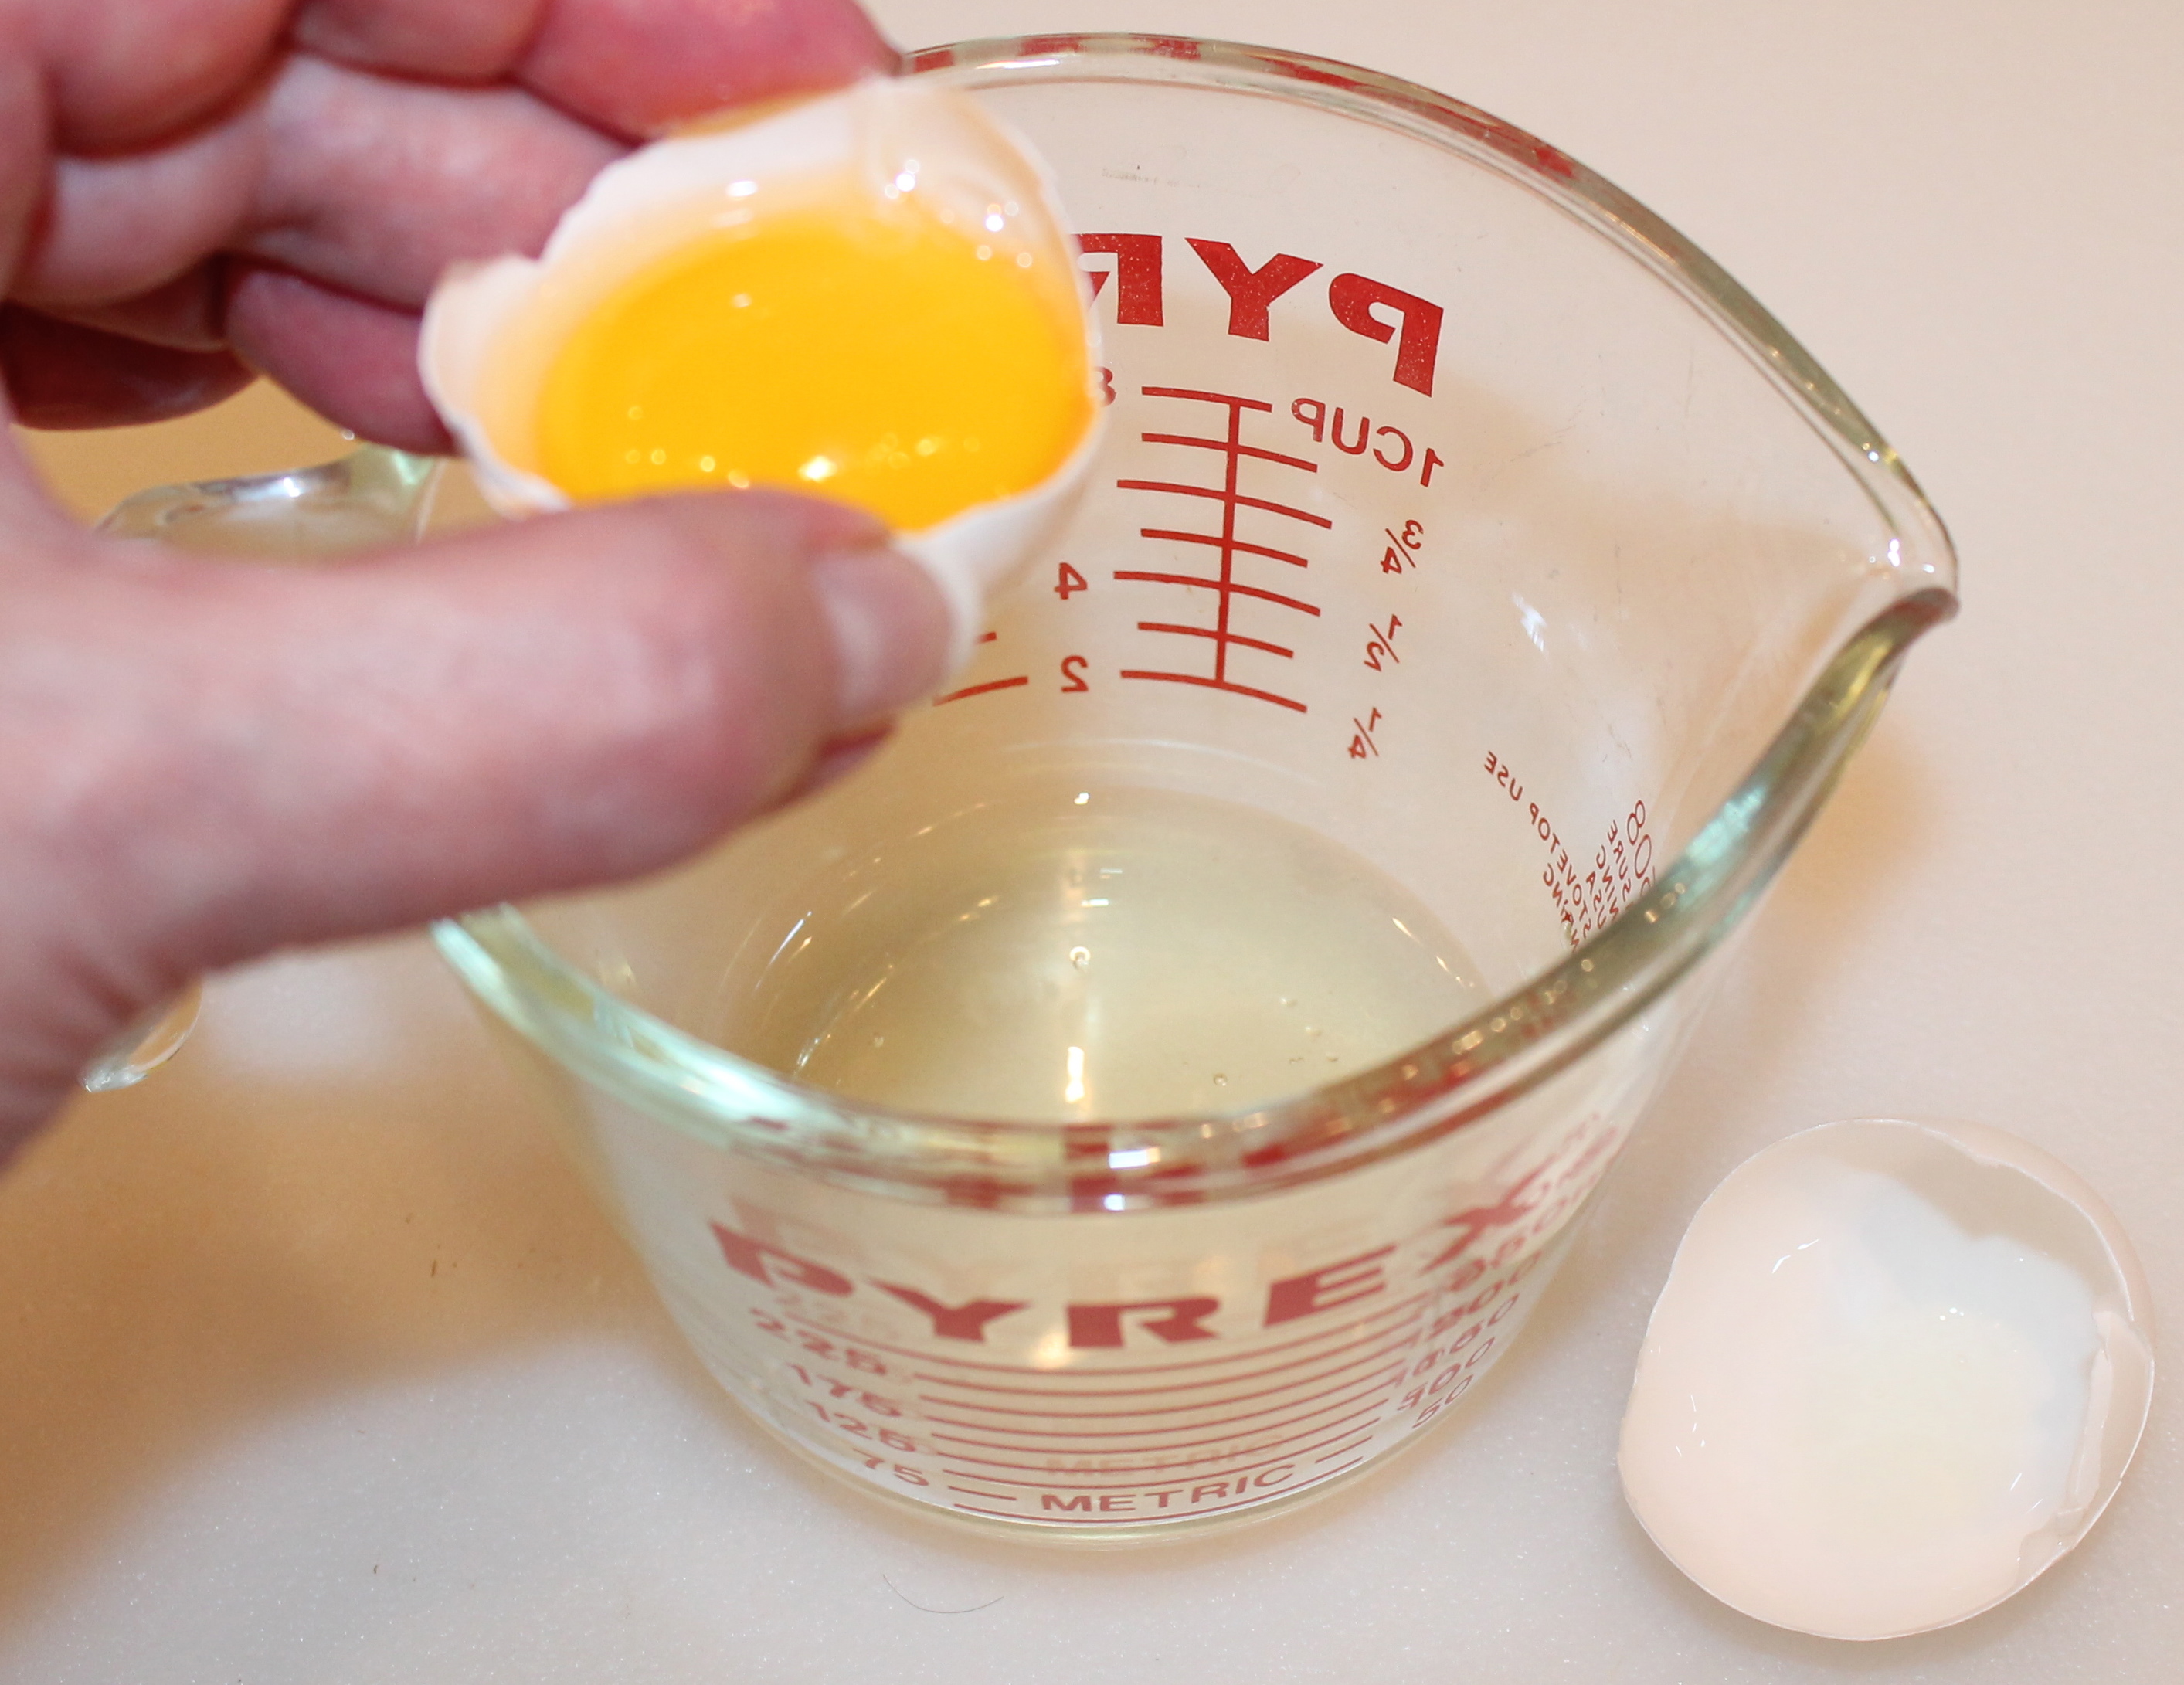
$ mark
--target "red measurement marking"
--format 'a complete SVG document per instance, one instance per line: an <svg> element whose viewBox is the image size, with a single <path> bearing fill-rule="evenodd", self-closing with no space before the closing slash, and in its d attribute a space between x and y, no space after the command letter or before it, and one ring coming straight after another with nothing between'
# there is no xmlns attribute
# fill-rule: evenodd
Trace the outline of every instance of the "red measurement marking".
<svg viewBox="0 0 2184 1685"><path fill-rule="evenodd" d="M978 1479L992 1485L1051 1487L1067 1481L1073 1487L1084 1487L1086 1476L1134 1475L1141 1477L1122 1484L1138 1487L1145 1484L1143 1476L1162 1476L1182 1473L1238 1475L1297 1459L1344 1441L1354 1440L1360 1431L1345 1425L1311 1444L1266 1457L1257 1462L1232 1466L1232 1458L1254 1455L1262 1447L1183 1459L1137 1465L1107 1463L1094 1470L1061 1470L1047 1464L1025 1464L972 1457L952 1452L944 1453L950 1461L975 1465L975 1472L943 1466L943 1472L958 1478ZM1042 1478L1019 1480L983 1471L991 1469L1012 1469ZM1378 1420L1362 1430L1368 1437L1378 1431Z"/></svg>
<svg viewBox="0 0 2184 1685"><path fill-rule="evenodd" d="M1178 1515L1195 1518L1268 1502L1272 1498L1301 1491L1324 1481L1333 1471L1329 1471L1295 1486L1282 1486L1255 1497L1239 1502L1173 1511ZM1041 1520L1067 1526L1098 1526L1127 1525L1142 1519L1142 1514L1156 1512L1120 1513L1112 1519L1044 1515ZM967 1512L1006 1515L1012 1519L1023 1513L1019 1510L1002 1511L986 1509L966 1504L950 1506Z"/></svg>
<svg viewBox="0 0 2184 1685"><path fill-rule="evenodd" d="M1311 522L1323 527L1331 527L1331 521L1293 506L1239 494L1232 488L1237 467L1232 461L1228 470L1231 484L1226 489L1173 483L1127 480L1117 481L1117 488L1156 491L1221 501L1224 505L1224 524L1234 520L1234 511L1240 507L1253 508ZM1234 549L1233 533L1220 536L1205 535L1225 549ZM1253 407L1268 410L1270 406L1259 405Z"/></svg>
<svg viewBox="0 0 2184 1685"><path fill-rule="evenodd" d="M1261 1360L1277 1353L1318 1343L1422 1304L1429 1295L1421 1292L1364 1315L1322 1329L1297 1339L1192 1361L1146 1364L1101 1366L1078 1371L1086 1379L1202 1371L1226 1365ZM867 1336L810 1322L785 1311L776 1312L781 1320L823 1336L945 1367L1034 1378L1053 1379L1056 1370L1026 1365L987 1363L944 1357L931 1349L903 1347ZM947 1375L918 1373L915 1378L935 1384L986 1390L984 1385ZM1226 1384L1231 1377L1203 1384ZM1045 1388L1024 1389L1036 1396Z"/></svg>
<svg viewBox="0 0 2184 1685"><path fill-rule="evenodd" d="M1134 1465L1114 1464L1075 1470L1056 1470L1052 1461L1066 1457L1085 1460L1128 1454L1159 1455L1172 1449L1195 1449L1197 1444L1214 1444L1220 1441L1205 1441L1182 1447L1133 1447L1106 1451L1073 1452L1066 1448L994 1446L979 1448L1046 1456L1045 1465L1009 1463L979 1459L958 1451L944 1451L939 1454L958 1461L984 1466L1006 1467L1044 1474L1049 1483L1072 1474L1100 1475L1125 1471ZM1201 1469L1211 1475L1230 1459L1274 1450L1319 1433L1328 1436L1317 1442L1321 1446L1356 1430L1347 1426L1359 1417L1385 1410L1384 1402L1280 1438L1266 1440L1204 1456L1140 1466L1166 1473L1188 1469ZM1268 1460L1274 1463L1292 1460L1306 1452L1292 1450Z"/></svg>
<svg viewBox="0 0 2184 1685"><path fill-rule="evenodd" d="M1028 676L1017 676L963 688L933 699L933 706L939 706L992 692L1028 685Z"/></svg>
<svg viewBox="0 0 2184 1685"><path fill-rule="evenodd" d="M1301 567L1309 566L1309 559L1297 554L1268 546L1238 540L1228 543L1226 547L1236 553L1255 555ZM1224 545L1221 536L1169 529L1140 528L1140 537L1219 547ZM1165 576L1117 572L1117 578L1158 578ZM1316 616L1319 611L1315 606L1301 603L1290 605ZM1249 588L1232 583L1231 589L1247 594L1256 594ZM1193 581L1217 587L1219 581Z"/></svg>
<svg viewBox="0 0 2184 1685"><path fill-rule="evenodd" d="M1316 472L1318 466L1311 460L1257 447L1193 436L1162 433L1141 433L1143 442L1210 449ZM1258 410L1271 411L1271 406L1250 400L1223 399L1214 394L1184 392L1166 388L1144 388L1147 395L1206 398L1218 401L1236 403ZM1305 514L1301 518L1314 521L1324 527L1331 523Z"/></svg>
<svg viewBox="0 0 2184 1685"><path fill-rule="evenodd" d="M1402 533L1399 536L1394 529L1384 527L1384 533L1390 541L1382 558L1381 569L1385 573L1399 573L1416 567L1415 555L1423 543L1423 527L1418 522L1412 520L1405 522Z"/></svg>
<svg viewBox="0 0 2184 1685"><path fill-rule="evenodd" d="M1232 1477L1285 1462L1293 1462L1331 1445L1342 1448L1329 1454L1340 1456L1362 1442L1357 1430L1346 1427L1312 1444L1240 1465L1229 1465L1229 1456L1252 1454L1247 1452L1189 1459L1178 1462L1112 1465L1089 1471L1061 1470L1030 1465L1008 1464L949 1454L954 1461L979 1464L983 1468L1013 1468L1040 1475L1044 1478L1019 1480L983 1472L943 1467L942 1473L956 1478L980 1480L989 1484L1072 1490L1132 1489L1146 1486L1144 1476L1193 1475L1201 1476L1217 1473ZM1101 1475L1136 1475L1141 1478L1109 1485L1072 1477L1086 1472ZM1369 1438L1379 1426L1376 1422L1363 1430L1363 1438Z"/></svg>
<svg viewBox="0 0 2184 1685"><path fill-rule="evenodd" d="M1174 623L1139 622L1139 629L1216 639L1228 646L1251 648L1285 658L1294 657L1294 650L1271 642L1212 628Z"/></svg>
<svg viewBox="0 0 2184 1685"><path fill-rule="evenodd" d="M1172 682L1220 690L1264 700L1298 712L1309 711L1305 703L1273 692L1238 683L1217 675L1210 677L1145 670L1123 670L1117 676L1123 678ZM1140 622L1141 629L1159 630ZM1217 655L1217 659L1225 666L1225 657Z"/></svg>
<svg viewBox="0 0 2184 1685"><path fill-rule="evenodd" d="M1028 685L1029 682L1028 676L1019 676L967 687L933 698L933 706L938 706L991 692ZM988 630L974 640L978 645L995 642L998 632Z"/></svg>
<svg viewBox="0 0 2184 1685"><path fill-rule="evenodd" d="M1273 1388L1173 1404L1142 1405L1116 1411L1065 1412L1022 1405L990 1404L974 1400L917 1395L921 1403L944 1408L965 1409L1000 1414L1032 1414L1059 1420L1095 1420L1108 1417L1174 1414L1218 1406L1312 1383L1378 1360L1417 1342L1407 1322L1394 1338L1345 1362L1306 1374L1300 1374ZM1316 1359L1224 1378L1223 1384L1234 1384L1305 1370ZM1125 1392L1052 1392L1031 1395L1048 1398L1076 1398L1106 1400L1131 1395ZM1186 1389L1172 1387L1159 1389L1133 1389L1134 1392L1166 1393ZM1188 1390L1200 1390L1208 1384L1201 1382Z"/></svg>
<svg viewBox="0 0 2184 1685"><path fill-rule="evenodd" d="M1429 1294L1418 1293L1308 1336L1202 1362L1078 1370L1071 1378L1095 1381L1144 1374L1217 1367L1223 1364L1257 1361L1401 1317L1401 1326L1418 1320ZM1051 1386L1017 1387L953 1376L916 1372L914 1379L959 1390L1035 1398L1113 1398L1167 1393L1230 1385L1323 1360L1334 1353L1323 1351L1264 1369L1150 1386L1067 1391ZM1357 1347L1385 1336L1386 1330L1357 1335L1347 1343ZM1041 1375L1052 1380L1066 1373L1054 1370L1006 1370L1009 1373ZM961 1367L989 1370L1006 1368L943 1359L937 1361L960 1363Z"/></svg>
<svg viewBox="0 0 2184 1685"><path fill-rule="evenodd" d="M1366 1415L1377 1418L1390 1408L1390 1396L1397 1381L1379 1387L1379 1397L1342 1415L1297 1428L1297 1425L1357 1400L1354 1398L1290 1419L1235 1433L1166 1445L1124 1445L1089 1448L986 1442L956 1435L933 1434L935 1441L1020 1455L1037 1455L1048 1459L1043 1466L1000 1462L994 1466L1025 1468L1042 1467L1051 1476L1055 1459L1076 1459L1101 1465L1086 1472L1108 1472L1105 1460L1128 1455L1160 1456L1172 1452L1195 1451L1209 1445L1230 1445L1234 1448L1205 1454L1215 1459L1255 1454L1323 1433L1332 1438L1355 1430L1346 1426ZM961 1451L939 1449L940 1455L972 1463L985 1461ZM1294 1426L1298 1430L1272 1439L1259 1437Z"/></svg>
<svg viewBox="0 0 2184 1685"><path fill-rule="evenodd" d="M1052 1457L1095 1457L1121 1453L1156 1454L1233 1442L1238 1439L1289 1428L1371 1398L1349 1415L1319 1422L1289 1437L1293 1439L1325 1431L1357 1417L1384 1409L1398 1378L1372 1383L1363 1391L1312 1410L1259 1426L1190 1441L1162 1444L1095 1447L1055 1446L994 1442L935 1432L929 1437L937 1442L1019 1453L1039 1453ZM1019 1437L1133 1438L1143 1436L1135 1432L1050 1435L1031 1430L1013 1430ZM1255 1452L1288 1442L1276 1438L1237 1448L1241 1450ZM1170 1432L1179 1431L1173 1425L1150 1431ZM1262 1411L1232 1420L1242 1420L1268 1413ZM1189 1426L1227 1426L1223 1422ZM948 1423L951 1426L976 1426L979 1425Z"/></svg>
<svg viewBox="0 0 2184 1685"><path fill-rule="evenodd" d="M988 1492L982 1489L967 1487L951 1485L947 1489L950 1491L986 1498L995 1501L1017 1502L1020 1501L1015 1494Z"/></svg>
<svg viewBox="0 0 2184 1685"><path fill-rule="evenodd" d="M1117 578L1220 589L1219 580L1184 575L1140 571L1118 572L1114 575ZM1273 603L1316 616L1321 612L1317 606L1269 590L1232 583L1228 589L1234 594Z"/></svg>
<svg viewBox="0 0 2184 1685"><path fill-rule="evenodd" d="M1082 1430L1076 1428L1045 1430L1011 1424L990 1424L928 1414L925 1419L934 1423L1008 1433L1027 1437L1056 1437L1073 1434L1086 1439L1129 1437L1228 1425L1279 1412L1360 1386L1370 1390L1390 1365L1384 1364L1364 1381L1348 1381L1303 1398L1284 1398L1276 1403L1234 1415L1184 1422L1173 1422L1134 1430ZM1011 1413L1034 1414L1037 1419L1073 1423L1091 1420L1139 1418L1156 1412L1108 1413L1089 1415L1066 1413ZM1230 1399L1212 1400L1195 1408L1221 1408L1290 1391L1286 1386ZM1405 1366L1400 1358L1393 1366L1400 1370Z"/></svg>
<svg viewBox="0 0 2184 1685"><path fill-rule="evenodd" d="M1242 466L1248 461L1316 473L1316 462L1242 442L1244 412L1272 413L1272 405L1240 396L1184 388L1145 387L1144 396L1220 405L1228 411L1225 437L1209 437L1168 432L1141 433L1144 443L1219 452L1223 460L1223 483L1217 487L1156 480L1117 480L1117 489L1146 491L1216 501L1222 508L1217 533L1154 527L1140 528L1140 536L1158 540L1206 545L1218 551L1218 572L1212 578L1140 570L1117 570L1116 580L1201 587L1217 593L1216 622L1209 627L1150 620L1137 622L1140 631L1203 639L1212 646L1211 674L1125 668L1120 678L1195 685L1251 697L1301 713L1308 711L1304 702L1230 677L1231 651L1248 650L1283 660L1294 659L1295 650L1264 639L1246 636L1232 627L1236 599L1244 598L1318 616L1318 608L1301 600L1248 585L1235 577L1239 556L1256 556L1301 567L1310 565L1303 555L1244 539L1238 533L1239 512L1249 509L1330 530L1332 521L1290 504L1245 494L1240 485Z"/></svg>

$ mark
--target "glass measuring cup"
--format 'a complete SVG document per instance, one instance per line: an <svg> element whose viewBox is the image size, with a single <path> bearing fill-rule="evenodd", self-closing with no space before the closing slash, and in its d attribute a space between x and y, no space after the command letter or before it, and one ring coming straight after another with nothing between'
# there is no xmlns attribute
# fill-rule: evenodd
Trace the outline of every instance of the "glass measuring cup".
<svg viewBox="0 0 2184 1685"><path fill-rule="evenodd" d="M1090 497L1063 542L994 612L978 664L864 773L673 874L616 893L471 916L438 932L705 1362L737 1398L799 1449L871 1489L973 1525L1101 1541L1212 1527L1325 1490L1443 1414L1506 1348L1700 1002L1694 965L1731 929L1794 845L1878 708L1908 644L1953 610L1953 558L1914 484L1856 410L1759 308L1656 218L1547 146L1429 91L1319 59L1173 38L1075 36L971 44L919 55L916 69L973 89L1032 138L1056 170L1098 284L1112 423ZM1099 978L1112 812L1131 823L1187 811L1170 841L1273 838L1277 870L1228 851L1184 884L1176 941L1218 909L1240 952L1358 891L1477 987L1462 1001L1429 975L1385 997L1396 1029L1413 1000L1459 1002L1373 1052L1362 1033L1331 1080L1253 1091L1208 1046L1193 1103L1100 1108L1101 1048L1058 1038L1047 1061L1061 1117L840 1098L772 1069L866 1032L855 988L801 968L804 940L870 946L874 975L944 987L928 931L887 922L905 906L960 923L1018 856L975 845L1006 815L1047 876L991 891L1059 908L1046 965L1011 984L1026 1004ZM978 1065L1019 1013L950 996L919 1031L941 1074ZM1184 1031L1204 996L1272 992L1248 961L1161 980ZM1279 905L1215 905L1236 884L1284 886Z"/></svg>
<svg viewBox="0 0 2184 1685"><path fill-rule="evenodd" d="M867 773L679 873L632 891L448 926L442 944L546 1085L566 1133L705 1360L734 1395L803 1451L879 1491L987 1525L1101 1538L1203 1526L1308 1493L1384 1454L1463 1394L1507 1343L1698 1002L1686 970L1732 926L1808 822L1913 638L1952 611L1953 557L1914 483L1855 409L1763 311L1656 218L1549 147L1429 92L1328 62L1184 39L1074 36L970 44L919 55L916 69L976 91L1040 148L1083 234L1105 338L1111 440L1077 524L994 614L978 663ZM1115 854L1071 818L1167 796L1224 803L1230 829L1323 839L1457 938L1484 996L1334 1080L1294 1093L1059 1123L972 1107L831 1099L726 1047L792 1065L831 1048L883 1094L944 1092L875 1078L861 1050L866 986L944 994L961 968L918 962L989 904L1044 893L1059 910L1043 973L1011 974L1023 1018L1078 964ZM1013 1015L967 992L907 1019L925 1067L980 1065ZM1055 862L1042 891L944 845L1028 808ZM811 942L869 947L868 976L799 970ZM1064 1028L1045 1057L1067 1102L1093 1057ZM922 873L947 889L898 918ZM1312 885L1263 918L1302 918Z"/></svg>

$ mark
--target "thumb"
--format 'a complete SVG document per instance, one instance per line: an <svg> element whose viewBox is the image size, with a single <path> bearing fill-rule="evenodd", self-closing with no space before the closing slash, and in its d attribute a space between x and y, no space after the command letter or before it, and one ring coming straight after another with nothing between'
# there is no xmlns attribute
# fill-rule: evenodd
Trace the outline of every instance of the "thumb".
<svg viewBox="0 0 2184 1685"><path fill-rule="evenodd" d="M309 572L203 562L149 546L92 542L92 554L13 568L0 611L0 770L13 811L0 825L0 911L12 937L0 951L0 1153L63 1099L82 1059L127 1018L195 973L283 946L394 927L491 901L558 890L660 868L791 794L828 746L861 735L944 676L948 611L922 569L889 550L866 516L783 495L662 499L558 516Z"/></svg>

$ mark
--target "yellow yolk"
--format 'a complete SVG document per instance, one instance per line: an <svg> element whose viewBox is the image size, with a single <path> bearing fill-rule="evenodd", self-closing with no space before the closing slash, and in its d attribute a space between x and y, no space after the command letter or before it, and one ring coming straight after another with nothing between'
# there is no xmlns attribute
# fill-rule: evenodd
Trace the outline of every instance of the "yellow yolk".
<svg viewBox="0 0 2184 1685"><path fill-rule="evenodd" d="M1074 276L1027 254L959 233L911 199L875 205L823 202L705 232L619 284L585 315L553 358L541 391L536 436L540 473L576 500L590 501L692 487L771 485L818 493L871 510L898 531L919 532L975 505L1028 491L1061 466L1092 419L1085 339Z"/></svg>

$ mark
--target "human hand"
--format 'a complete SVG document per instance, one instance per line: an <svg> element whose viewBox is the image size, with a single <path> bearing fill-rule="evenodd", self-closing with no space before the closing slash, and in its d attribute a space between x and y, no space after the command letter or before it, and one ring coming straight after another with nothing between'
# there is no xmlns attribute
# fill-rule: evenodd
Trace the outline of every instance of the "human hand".
<svg viewBox="0 0 2184 1685"><path fill-rule="evenodd" d="M399 925L500 898L543 893L662 866L830 769L942 675L947 613L928 580L861 514L773 494L684 497L588 511L304 573L214 562L84 533L53 507L17 452L0 445L0 1163L62 1102L84 1057L131 1017L196 973L281 946ZM0 325L0 367L18 414L33 425L97 425L175 415L226 394L261 368L347 427L410 449L445 444L414 373L416 311L446 262L538 245L594 171L649 130L725 105L838 83L894 62L851 0L176 0L131 8L28 0L0 58L0 252L12 278Z"/></svg>

